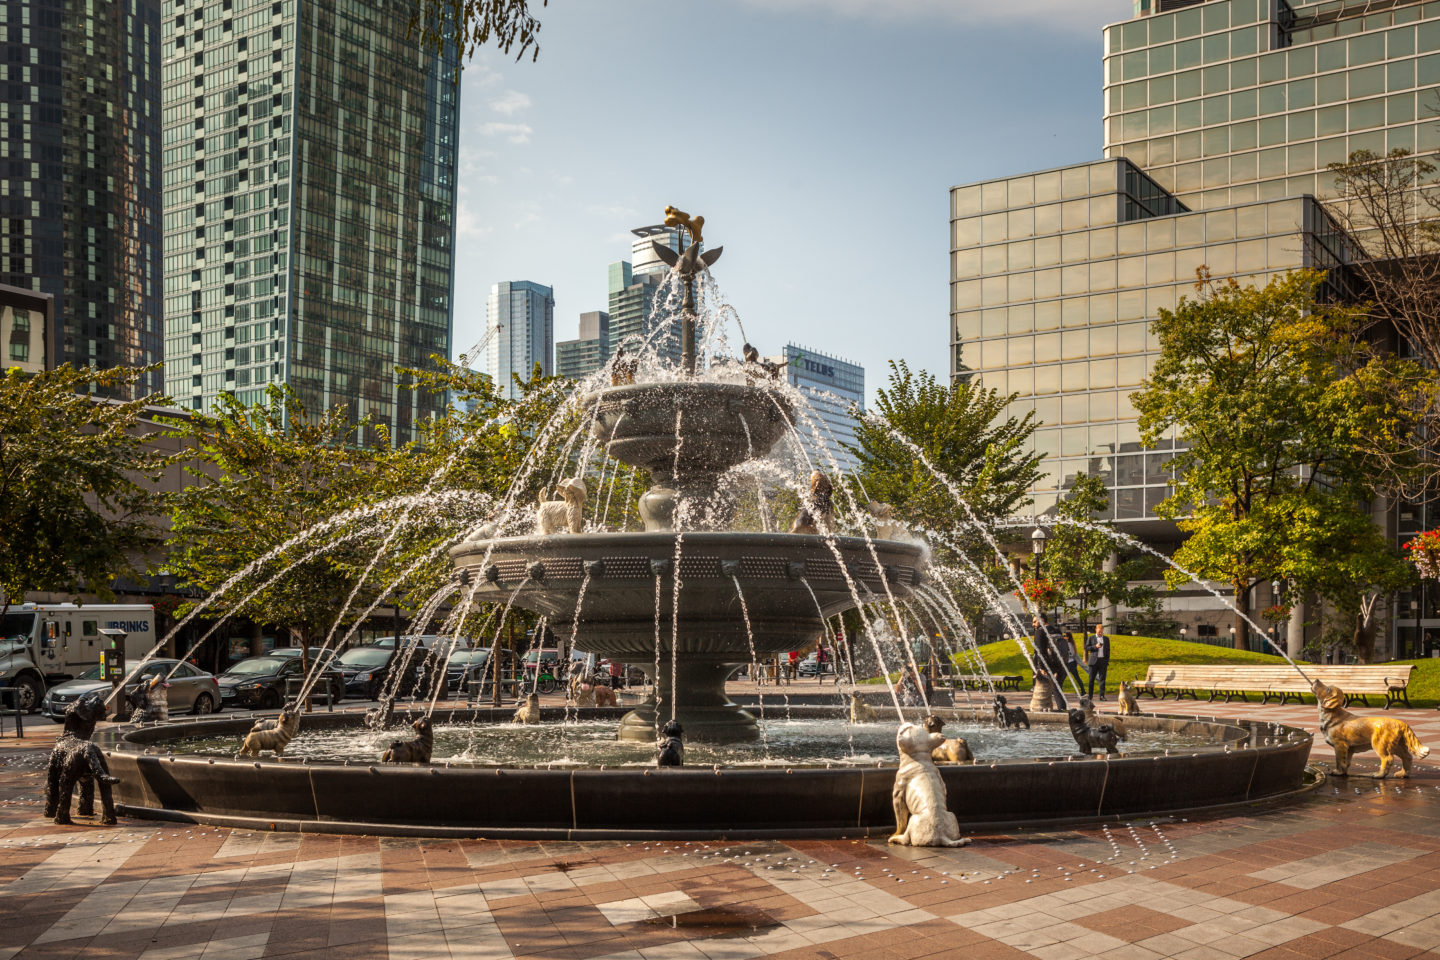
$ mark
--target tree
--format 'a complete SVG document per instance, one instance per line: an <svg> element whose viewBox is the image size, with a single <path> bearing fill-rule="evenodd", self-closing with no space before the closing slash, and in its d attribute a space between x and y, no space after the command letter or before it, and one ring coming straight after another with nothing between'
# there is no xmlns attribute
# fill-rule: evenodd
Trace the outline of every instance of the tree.
<svg viewBox="0 0 1440 960"><path fill-rule="evenodd" d="M31 591L87 592L110 598L113 578L143 567L142 554L156 543L155 519L160 505L152 486L167 460L146 444L138 429L145 407L162 401L155 395L129 401L98 399L88 393L125 394L154 368L75 368L67 364L54 370L28 375L13 367L0 376L0 582L6 607Z"/></svg>
<svg viewBox="0 0 1440 960"><path fill-rule="evenodd" d="M1157 603L1154 589L1144 585L1132 586L1131 581L1144 577L1150 565L1144 558L1132 557L1118 560L1113 570L1105 570L1109 557L1117 552L1116 539L1106 530L1113 530L1113 524L1095 519L1109 513L1109 499L1104 481L1095 476L1081 475L1076 478L1067 494L1057 503L1056 515L1063 520L1078 521L1101 529L1092 529L1065 522L1056 523L1049 536L1044 557L1045 574L1054 583L1062 598L1061 607L1067 619L1078 620L1081 632L1087 632L1090 619L1099 618L1101 602L1139 608L1150 613L1156 611Z"/></svg>
<svg viewBox="0 0 1440 960"><path fill-rule="evenodd" d="M1004 415L1010 397L965 381L942 385L928 372L915 373L902 361L892 363L888 384L877 391L877 414L858 419L854 445L847 445L857 464L850 477L855 496L892 504L895 517L913 528L936 531L975 565L994 574L996 584L1009 581L980 530L1015 514L1029 504L1028 490L1039 478L1039 457L1028 450L1035 425L1032 412L1020 418ZM940 549L936 569L945 569L951 548ZM973 612L977 616L989 607L986 600L976 597ZM972 597L972 590L958 589L957 594Z"/></svg>
<svg viewBox="0 0 1440 960"><path fill-rule="evenodd" d="M1407 414L1393 406L1379 385L1416 374L1403 360L1372 354L1356 334L1366 321L1362 310L1318 303L1314 297L1324 274L1302 270L1273 279L1262 289L1213 280L1202 270L1196 300L1183 299L1174 311L1162 310L1154 328L1162 351L1150 380L1133 397L1145 443L1152 446L1171 426L1178 426L1184 447L1174 458L1174 491L1159 510L1191 535L1175 553L1175 560L1204 579L1229 582L1235 591L1237 648L1246 646L1250 591L1258 583L1287 576L1284 572L1314 570L1327 561L1334 541L1326 526L1305 521L1311 517L1369 519L1364 507L1382 473L1414 469L1399 447L1413 428ZM1340 592L1341 586L1331 577L1324 589ZM1359 594L1361 587L1351 579L1344 588Z"/></svg>
<svg viewBox="0 0 1440 960"><path fill-rule="evenodd" d="M1364 150L1352 153L1346 162L1329 164L1339 197L1327 207L1357 245L1348 268L1362 283L1372 319L1389 324L1431 371L1440 370L1440 256L1440 191L1434 164L1398 148L1383 156ZM1394 401L1426 425L1411 437L1410 449L1425 450L1440 427L1440 385L1433 377L1417 382L1402 381L1393 385ZM1433 478L1433 470L1414 475L1418 485Z"/></svg>
<svg viewBox="0 0 1440 960"><path fill-rule="evenodd" d="M418 34L422 48L438 55L451 47L460 53L461 66L478 48L492 42L503 54L518 46L517 61L529 50L532 60L538 59L540 22L529 12L529 0L413 0L407 30L410 35ZM541 0L543 7L549 0Z"/></svg>

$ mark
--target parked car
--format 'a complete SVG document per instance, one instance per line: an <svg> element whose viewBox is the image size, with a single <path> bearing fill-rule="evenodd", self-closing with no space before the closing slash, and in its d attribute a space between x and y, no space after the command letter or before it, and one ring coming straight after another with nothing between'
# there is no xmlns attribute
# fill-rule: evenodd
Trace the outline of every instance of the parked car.
<svg viewBox="0 0 1440 960"><path fill-rule="evenodd" d="M438 648L442 654L450 646L453 640L456 651L472 647L471 641L463 637L457 638L449 636L435 635L405 635L398 638L394 636L380 638L368 645L390 649L395 649L398 640L407 642L413 639L418 641L417 646L427 650Z"/></svg>
<svg viewBox="0 0 1440 960"><path fill-rule="evenodd" d="M128 719L130 712L130 698L142 683L147 683L155 676L169 676L167 695L169 710L172 714L185 713L210 714L222 706L222 693L216 678L191 664L171 659L155 659L146 664L124 688L123 697L117 697L110 707L109 715L117 719ZM96 691L110 692L111 684L102 678L102 666L96 665L84 671L75 679L61 683L49 689L42 700L41 712L56 723L63 723L65 711L78 697Z"/></svg>
<svg viewBox="0 0 1440 960"><path fill-rule="evenodd" d="M275 709L283 704L287 695L287 682L292 679L303 679L305 675L298 655L290 656L272 654L247 658L232 665L217 678L223 703L227 706L247 708ZM333 666L326 667L320 683L328 683L332 699L337 700L343 699L346 689L342 673Z"/></svg>
<svg viewBox="0 0 1440 960"><path fill-rule="evenodd" d="M328 662L334 658L335 654L334 650L322 647L311 646L306 651L306 657L310 662L314 662L318 659ZM300 658L301 650L297 647L277 647L265 655L276 657L287 657Z"/></svg>
<svg viewBox="0 0 1440 960"><path fill-rule="evenodd" d="M351 647L335 658L332 666L342 674L346 694L375 700L387 687L394 659L403 649L397 651L392 643L389 647L373 645ZM428 665L433 661L438 666L440 653L412 651L410 672L395 688L395 696L400 697L415 695L428 697L431 692ZM449 683L443 693L448 693Z"/></svg>

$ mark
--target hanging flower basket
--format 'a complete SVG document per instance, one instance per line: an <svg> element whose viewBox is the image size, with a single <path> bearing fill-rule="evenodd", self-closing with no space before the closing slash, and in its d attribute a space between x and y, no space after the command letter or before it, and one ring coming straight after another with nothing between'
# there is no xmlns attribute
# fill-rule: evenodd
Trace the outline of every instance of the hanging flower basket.
<svg viewBox="0 0 1440 960"><path fill-rule="evenodd" d="M159 615L174 617L179 607L185 602L185 598L174 594L167 594L156 599L153 605L155 612Z"/></svg>
<svg viewBox="0 0 1440 960"><path fill-rule="evenodd" d="M1406 543L1403 548L1407 558L1415 567L1422 578L1433 579L1440 579L1440 527L1419 534Z"/></svg>
<svg viewBox="0 0 1440 960"><path fill-rule="evenodd" d="M1062 599L1060 593L1051 580L1043 579L1028 578L1022 582L1022 590L1025 598L1038 608L1056 607Z"/></svg>
<svg viewBox="0 0 1440 960"><path fill-rule="evenodd" d="M1290 615L1290 606L1283 604L1277 604L1266 608L1259 613L1261 618L1272 623L1278 623L1289 619Z"/></svg>

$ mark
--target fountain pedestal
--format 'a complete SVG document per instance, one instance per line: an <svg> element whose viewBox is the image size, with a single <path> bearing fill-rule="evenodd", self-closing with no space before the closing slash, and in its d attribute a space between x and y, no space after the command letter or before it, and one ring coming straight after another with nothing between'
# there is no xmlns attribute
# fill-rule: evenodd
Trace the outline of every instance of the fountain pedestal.
<svg viewBox="0 0 1440 960"><path fill-rule="evenodd" d="M738 664L688 661L672 662L668 656L662 656L657 674L653 663L642 668L655 683L658 699L652 696L622 719L618 733L619 740L655 741L660 727L674 716L683 727L685 740L727 743L752 741L760 738L756 719L731 700L725 692L726 679L737 669ZM680 692L678 701L675 692L677 687Z"/></svg>

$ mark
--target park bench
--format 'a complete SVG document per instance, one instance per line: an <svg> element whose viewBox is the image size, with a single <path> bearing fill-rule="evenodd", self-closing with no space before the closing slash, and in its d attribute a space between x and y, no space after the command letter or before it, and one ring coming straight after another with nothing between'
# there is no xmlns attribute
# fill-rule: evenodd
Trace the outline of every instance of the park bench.
<svg viewBox="0 0 1440 960"><path fill-rule="evenodd" d="M1301 702L1302 696L1312 692L1310 684L1289 665L1153 664L1148 667L1145 680L1132 682L1132 691L1159 699L1172 695L1178 700L1187 697L1197 699L1200 692L1207 692L1210 703L1222 695L1227 703L1237 698L1248 702L1250 693L1258 693L1264 702ZM1384 696L1386 709L1397 703L1410 707L1407 690L1413 665L1404 664L1354 665L1325 665L1301 664L1307 676L1341 688L1346 693L1346 703L1360 702L1369 707L1369 696Z"/></svg>
<svg viewBox="0 0 1440 960"><path fill-rule="evenodd" d="M1023 676L1017 675L949 674L944 676L942 682L947 683L956 689L989 689L992 683L997 690L1022 690Z"/></svg>

